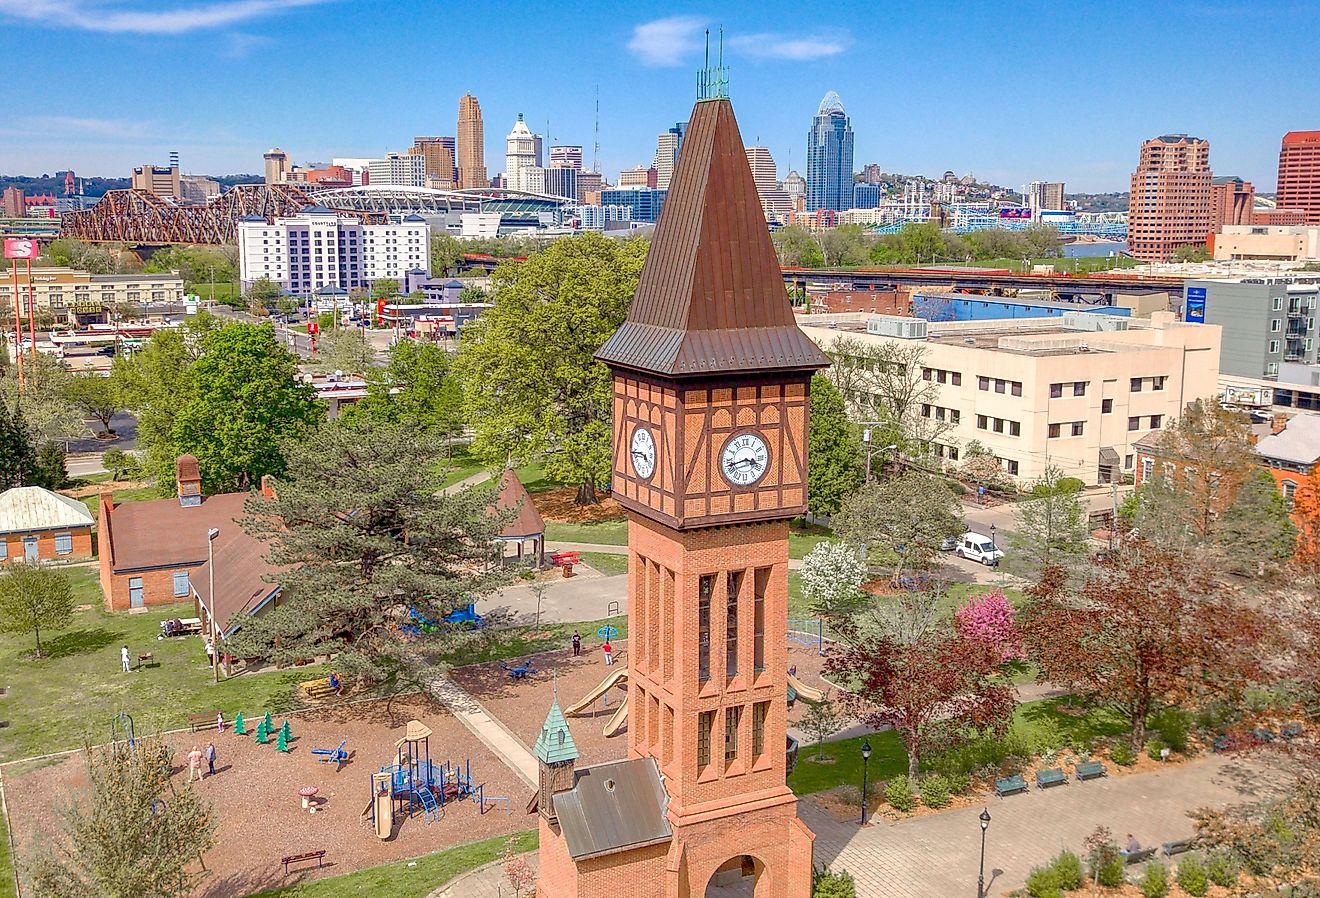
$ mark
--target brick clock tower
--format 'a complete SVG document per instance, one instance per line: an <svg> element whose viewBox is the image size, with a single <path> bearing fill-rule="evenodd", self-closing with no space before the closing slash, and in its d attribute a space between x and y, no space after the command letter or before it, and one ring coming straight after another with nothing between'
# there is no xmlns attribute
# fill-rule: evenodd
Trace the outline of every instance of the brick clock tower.
<svg viewBox="0 0 1320 898"><path fill-rule="evenodd" d="M809 898L813 835L797 817L795 797L786 785L786 754L788 521L806 511L808 380L828 359L798 331L730 102L721 96L697 102L628 319L597 354L614 374L613 495L629 514L628 760L577 771L577 786L552 798L559 815L551 827L543 809L541 898L613 898L621 894L659 898L703 898L708 888L760 898ZM652 776L658 785L660 821L645 821L644 801L623 802L617 810L636 833L607 835L613 817L592 811L594 777L605 797L625 784L648 794Z"/></svg>

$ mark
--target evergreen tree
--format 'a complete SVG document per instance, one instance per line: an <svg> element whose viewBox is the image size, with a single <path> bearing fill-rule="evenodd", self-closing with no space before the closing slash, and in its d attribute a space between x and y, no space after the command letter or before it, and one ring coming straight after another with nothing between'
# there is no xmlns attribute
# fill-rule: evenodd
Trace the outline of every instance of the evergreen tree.
<svg viewBox="0 0 1320 898"><path fill-rule="evenodd" d="M0 401L0 491L31 484L36 477L37 461L20 407L11 412L6 402Z"/></svg>
<svg viewBox="0 0 1320 898"><path fill-rule="evenodd" d="M36 456L36 465L32 480L32 484L56 491L68 485L68 477L66 463L66 455L62 443L49 441L42 445Z"/></svg>
<svg viewBox="0 0 1320 898"><path fill-rule="evenodd" d="M1244 575L1275 574L1282 568L1293 554L1297 544L1297 530L1290 519L1288 509L1275 480L1267 471L1258 468L1246 478L1238 490L1233 503L1221 514L1215 538L1231 571Z"/></svg>
<svg viewBox="0 0 1320 898"><path fill-rule="evenodd" d="M859 487L863 479L862 448L855 428L847 418L842 395L827 377L817 374L812 377L810 388L810 403L808 493L808 507L813 515L831 515L837 513L844 499Z"/></svg>

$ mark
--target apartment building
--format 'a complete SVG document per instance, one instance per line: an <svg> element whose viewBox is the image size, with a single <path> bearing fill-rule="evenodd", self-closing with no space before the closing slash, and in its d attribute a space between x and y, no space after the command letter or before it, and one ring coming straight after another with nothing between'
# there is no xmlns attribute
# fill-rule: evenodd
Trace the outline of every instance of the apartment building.
<svg viewBox="0 0 1320 898"><path fill-rule="evenodd" d="M61 321L76 313L97 314L106 308L126 304L157 304L184 301L184 284L182 279L175 273L153 274L142 273L97 275L67 267L33 267L31 271L31 288L35 309L50 310ZM16 267L5 276L11 282L16 275L20 294L24 298L21 308L25 313L29 284L26 268Z"/></svg>
<svg viewBox="0 0 1320 898"><path fill-rule="evenodd" d="M1220 337L1219 328L1181 323L1172 312L1155 312L1148 321L1093 314L1068 315L1062 318L928 323L917 319L859 314L813 315L801 321L803 332L830 354L889 343L922 348L921 377L934 387L919 413L945 426L932 451L949 466L957 466L967 445L975 440L998 459L1006 474L1025 485L1052 465L1090 485L1114 481L1134 471L1136 439L1178 417L1188 401L1216 395Z"/></svg>
<svg viewBox="0 0 1320 898"><path fill-rule="evenodd" d="M427 182L426 157L409 151L404 153L390 153L383 159L372 159L367 166L370 186L425 187Z"/></svg>
<svg viewBox="0 0 1320 898"><path fill-rule="evenodd" d="M369 225L319 207L311 207L295 216L278 219L272 224L255 215L239 221L240 278L244 287L260 278L270 279L292 294L304 295L326 286L344 289L366 288L379 279L402 280L409 271L430 272L430 227L421 216L409 216L396 223Z"/></svg>
<svg viewBox="0 0 1320 898"><path fill-rule="evenodd" d="M1212 174L1209 163L1209 142L1205 139L1175 134L1153 138L1142 145L1138 167L1131 178L1128 223L1128 244L1132 256L1145 261L1167 262L1179 247L1204 245L1207 235L1213 232L1211 202Z"/></svg>
<svg viewBox="0 0 1320 898"><path fill-rule="evenodd" d="M1253 223L1254 187L1252 183L1237 177L1221 177L1213 179L1211 187L1211 215L1212 233L1221 229L1225 226L1249 225Z"/></svg>
<svg viewBox="0 0 1320 898"><path fill-rule="evenodd" d="M1223 374L1248 378L1276 378L1281 363L1315 364L1320 358L1320 347L1316 342L1316 321L1320 284L1305 282L1313 278L1246 278L1186 281L1185 319L1189 322L1218 325L1224 329L1219 369Z"/></svg>

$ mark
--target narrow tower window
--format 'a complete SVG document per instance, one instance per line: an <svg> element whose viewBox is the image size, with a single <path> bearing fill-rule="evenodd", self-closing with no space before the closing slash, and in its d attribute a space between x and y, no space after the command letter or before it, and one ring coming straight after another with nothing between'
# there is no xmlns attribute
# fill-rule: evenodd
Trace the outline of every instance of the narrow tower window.
<svg viewBox="0 0 1320 898"><path fill-rule="evenodd" d="M730 571L727 576L726 651L726 676L731 679L738 675L738 612L739 594L743 585L744 571Z"/></svg>
<svg viewBox="0 0 1320 898"><path fill-rule="evenodd" d="M698 623L699 651L699 682L707 682L710 678L711 630L711 605L715 576L711 574L701 576L699 582Z"/></svg>

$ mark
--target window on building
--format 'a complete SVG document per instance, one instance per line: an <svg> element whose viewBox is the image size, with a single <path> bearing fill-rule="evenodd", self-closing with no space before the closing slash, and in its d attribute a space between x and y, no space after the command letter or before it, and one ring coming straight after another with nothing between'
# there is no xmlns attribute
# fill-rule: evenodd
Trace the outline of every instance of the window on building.
<svg viewBox="0 0 1320 898"><path fill-rule="evenodd" d="M699 647L699 682L707 682L710 678L711 629L711 604L715 579L715 574L701 575L699 582L698 627Z"/></svg>
<svg viewBox="0 0 1320 898"><path fill-rule="evenodd" d="M1061 436L1061 425L1057 423L1052 423L1048 425L1048 438L1057 438Z"/></svg>
<svg viewBox="0 0 1320 898"><path fill-rule="evenodd" d="M987 429L987 415L977 414L976 427L983 430Z"/></svg>
<svg viewBox="0 0 1320 898"><path fill-rule="evenodd" d="M989 378L984 376L978 376L978 389L982 391L989 391Z"/></svg>
<svg viewBox="0 0 1320 898"><path fill-rule="evenodd" d="M961 418L960 411L955 409L949 411L949 419L951 423L956 425L960 423Z"/></svg>
<svg viewBox="0 0 1320 898"><path fill-rule="evenodd" d="M73 550L72 535L68 533L61 533L54 536L54 547L57 555L71 554Z"/></svg>
<svg viewBox="0 0 1320 898"><path fill-rule="evenodd" d="M1280 340L1270 340L1268 346L1268 352L1271 354L1277 354L1280 350Z"/></svg>
<svg viewBox="0 0 1320 898"><path fill-rule="evenodd" d="M1141 392L1143 386L1142 381L1143 379L1139 377L1130 378L1130 392Z"/></svg>
<svg viewBox="0 0 1320 898"><path fill-rule="evenodd" d="M993 419L993 431L997 433L1003 433L1005 421L997 417Z"/></svg>
<svg viewBox="0 0 1320 898"><path fill-rule="evenodd" d="M1071 422L1071 435L1075 437L1078 436L1082 436L1084 431L1084 422Z"/></svg>
<svg viewBox="0 0 1320 898"><path fill-rule="evenodd" d="M1063 391L1063 383L1052 383L1050 386L1050 398L1061 398Z"/></svg>
<svg viewBox="0 0 1320 898"><path fill-rule="evenodd" d="M1014 421L1009 421L1009 431L1010 435L1015 437L1020 436L1020 422Z"/></svg>
<svg viewBox="0 0 1320 898"><path fill-rule="evenodd" d="M770 568L757 568L754 573L754 601L753 664L755 672L765 671L766 662L765 655L765 596L770 574Z"/></svg>
<svg viewBox="0 0 1320 898"><path fill-rule="evenodd" d="M955 461L959 459L959 452L958 448L954 446L950 446L948 449L948 458Z"/></svg>
<svg viewBox="0 0 1320 898"><path fill-rule="evenodd" d="M1140 425L1140 416L1131 416L1128 420L1128 431L1135 431L1139 429Z"/></svg>
<svg viewBox="0 0 1320 898"><path fill-rule="evenodd" d="M752 707L752 755L754 760L759 758L764 754L765 746L765 731L769 708L769 701L754 703Z"/></svg>
<svg viewBox="0 0 1320 898"><path fill-rule="evenodd" d="M1022 386L1021 382L1014 381L1010 383L1010 391L1012 396L1022 397Z"/></svg>
<svg viewBox="0 0 1320 898"><path fill-rule="evenodd" d="M697 734L697 764L699 768L708 766L711 762L711 743L715 712L714 710L699 712Z"/></svg>
<svg viewBox="0 0 1320 898"><path fill-rule="evenodd" d="M1009 474L1015 476L1019 473L1019 462L1015 460L1006 460L1006 469Z"/></svg>
<svg viewBox="0 0 1320 898"><path fill-rule="evenodd" d="M996 379L994 383L994 392L1002 394L1006 392L1006 381L1001 379Z"/></svg>
<svg viewBox="0 0 1320 898"><path fill-rule="evenodd" d="M1281 331L1282 327L1282 319L1271 319L1270 332L1277 333Z"/></svg>
<svg viewBox="0 0 1320 898"><path fill-rule="evenodd" d="M921 413L922 417L926 418L930 418L932 415L932 406L929 404L922 404L921 409Z"/></svg>
<svg viewBox="0 0 1320 898"><path fill-rule="evenodd" d="M1159 429L1162 425L1162 415L1151 415L1151 429Z"/></svg>
<svg viewBox="0 0 1320 898"><path fill-rule="evenodd" d="M1072 392L1074 397L1085 396L1089 382L1074 382L1072 386Z"/></svg>
<svg viewBox="0 0 1320 898"><path fill-rule="evenodd" d="M1101 408L1102 414L1108 414L1113 412L1113 398L1108 399L1102 399L1102 406Z"/></svg>
<svg viewBox="0 0 1320 898"><path fill-rule="evenodd" d="M744 571L730 571L727 575L726 626L726 676L731 679L738 674L738 610L739 596L744 578Z"/></svg>
<svg viewBox="0 0 1320 898"><path fill-rule="evenodd" d="M950 373L950 384L956 386L961 386L961 373L956 371Z"/></svg>
<svg viewBox="0 0 1320 898"><path fill-rule="evenodd" d="M1285 503L1289 512L1293 511L1295 507L1295 495L1297 488L1297 483L1289 478L1282 481L1282 492Z"/></svg>
<svg viewBox="0 0 1320 898"><path fill-rule="evenodd" d="M1282 297L1274 297L1273 300L1273 307L1272 307L1274 311L1281 311L1283 306L1283 301Z"/></svg>
<svg viewBox="0 0 1320 898"><path fill-rule="evenodd" d="M741 706L725 708L725 763L729 764L736 760L738 755L739 727L742 710Z"/></svg>
<svg viewBox="0 0 1320 898"><path fill-rule="evenodd" d="M1141 463L1141 470L1143 482L1151 479L1153 475L1153 459L1149 458L1142 458Z"/></svg>
<svg viewBox="0 0 1320 898"><path fill-rule="evenodd" d="M6 539L0 537L0 560L5 560L8 556L8 544Z"/></svg>
<svg viewBox="0 0 1320 898"><path fill-rule="evenodd" d="M1158 376L1153 378L1152 379L1152 388L1156 391L1163 391L1167 380L1167 376Z"/></svg>
<svg viewBox="0 0 1320 898"><path fill-rule="evenodd" d="M1130 469L1133 467L1133 463L1134 457L1131 453L1124 456L1124 470Z"/></svg>

